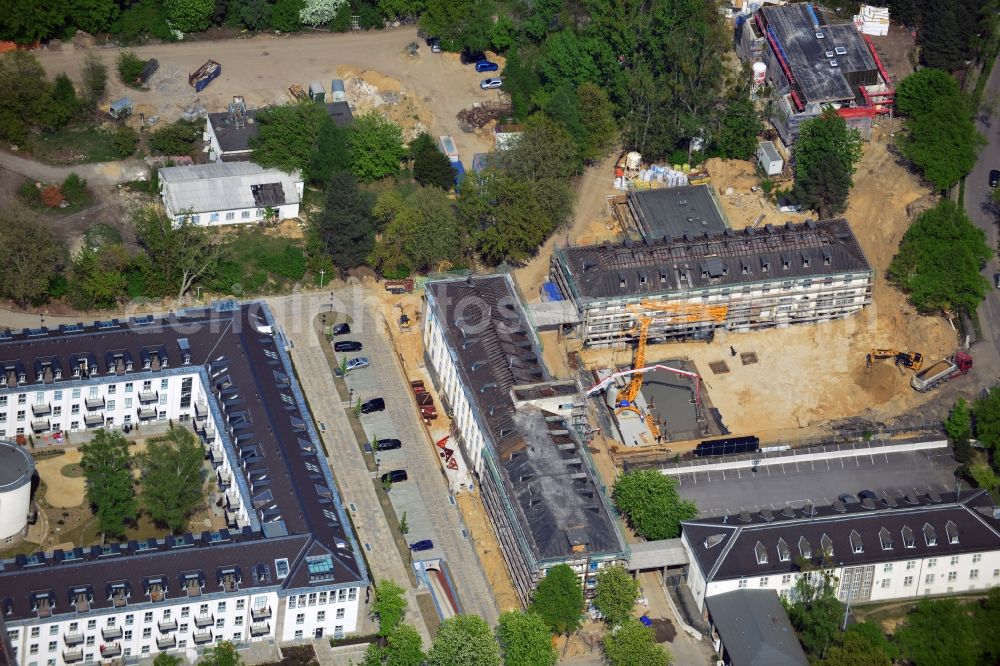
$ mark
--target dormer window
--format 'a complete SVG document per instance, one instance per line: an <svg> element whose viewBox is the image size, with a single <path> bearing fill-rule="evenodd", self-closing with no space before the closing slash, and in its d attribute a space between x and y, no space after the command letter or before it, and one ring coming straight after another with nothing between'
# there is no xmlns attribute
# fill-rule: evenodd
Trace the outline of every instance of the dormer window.
<svg viewBox="0 0 1000 666"><path fill-rule="evenodd" d="M19 373L18 376L18 383L23 385L26 381L26 374L24 373Z"/></svg>
<svg viewBox="0 0 1000 666"><path fill-rule="evenodd" d="M741 267L742 273L744 275L749 275L749 266L745 264L744 263Z"/></svg>
<svg viewBox="0 0 1000 666"><path fill-rule="evenodd" d="M912 529L905 525L901 530L904 547L908 549L915 548L915 540L914 535Z"/></svg>
<svg viewBox="0 0 1000 666"><path fill-rule="evenodd" d="M768 261L762 261L762 272L769 272L769 267L770 265Z"/></svg>
<svg viewBox="0 0 1000 666"><path fill-rule="evenodd" d="M791 554L790 549L786 543L783 538L779 538L777 545L777 549L779 556L779 561L783 562L787 562L791 560Z"/></svg>
<svg viewBox="0 0 1000 666"><path fill-rule="evenodd" d="M125 371L130 373L133 369L133 363L131 360L127 360L126 362L125 360Z"/></svg>
<svg viewBox="0 0 1000 666"><path fill-rule="evenodd" d="M151 368L151 359L147 358L146 358L143 363L143 369L147 370Z"/></svg>
<svg viewBox="0 0 1000 666"><path fill-rule="evenodd" d="M852 530L849 537L853 552L856 554L860 554L864 552L863 542L862 542L860 534L856 530Z"/></svg>
<svg viewBox="0 0 1000 666"><path fill-rule="evenodd" d="M790 262L787 260L783 260L782 263L782 269L787 271L788 270L790 266Z"/></svg>
<svg viewBox="0 0 1000 666"><path fill-rule="evenodd" d="M760 541L758 541L755 546L755 553L758 564L767 564L768 560L768 555L766 549Z"/></svg>
<svg viewBox="0 0 1000 666"><path fill-rule="evenodd" d="M647 282L647 278L643 275L644 276L640 276L639 281L640 286L645 286Z"/></svg>
<svg viewBox="0 0 1000 666"><path fill-rule="evenodd" d="M885 550L893 550L893 540L891 534L887 528L882 527L879 532L879 537L882 549Z"/></svg>
<svg viewBox="0 0 1000 666"><path fill-rule="evenodd" d="M949 520L946 524L946 532L948 539L949 544L959 544L959 535L957 525L953 521Z"/></svg>
<svg viewBox="0 0 1000 666"><path fill-rule="evenodd" d="M60 368L57 368L54 372L54 379L58 380L62 379L62 373Z"/></svg>
<svg viewBox="0 0 1000 666"><path fill-rule="evenodd" d="M622 289L626 288L627 284L626 278L623 276L619 276L619 285Z"/></svg>
<svg viewBox="0 0 1000 666"><path fill-rule="evenodd" d="M925 523L922 529L926 545L929 547L937 545L936 530L929 523Z"/></svg>
<svg viewBox="0 0 1000 666"><path fill-rule="evenodd" d="M821 548L824 554L828 557L832 557L834 553L833 541L825 532L821 538L820 542Z"/></svg>
<svg viewBox="0 0 1000 666"><path fill-rule="evenodd" d="M667 273L664 271L660 271L660 280L661 284L667 282Z"/></svg>
<svg viewBox="0 0 1000 666"><path fill-rule="evenodd" d="M808 540L804 537L800 537L798 541L798 548L800 552L801 557L808 560L812 558L812 551L811 546Z"/></svg>
<svg viewBox="0 0 1000 666"><path fill-rule="evenodd" d="M803 256L802 263L803 267L805 268L809 268L811 262L809 257Z"/></svg>

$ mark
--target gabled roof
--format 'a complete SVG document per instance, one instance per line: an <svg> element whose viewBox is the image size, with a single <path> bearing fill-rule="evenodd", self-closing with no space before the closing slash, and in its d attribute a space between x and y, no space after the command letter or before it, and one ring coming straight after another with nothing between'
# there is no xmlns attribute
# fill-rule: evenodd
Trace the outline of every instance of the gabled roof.
<svg viewBox="0 0 1000 666"><path fill-rule="evenodd" d="M711 596L706 599L711 621L718 632L732 666L806 666L809 662L775 590L742 590Z"/></svg>
<svg viewBox="0 0 1000 666"><path fill-rule="evenodd" d="M222 162L209 164L160 168L159 174L165 205L172 216L187 211L197 214L206 212L261 208L298 203L300 199L296 186L302 182L301 172L288 173L275 169L265 169L252 162Z"/></svg>
<svg viewBox="0 0 1000 666"><path fill-rule="evenodd" d="M858 504L849 504L843 513L829 507L815 507L811 516L800 510L791 518L780 512L772 515L770 521L750 513L683 522L682 529L693 559L709 581L773 575L798 571L800 557L819 565L826 559L847 566L1000 550L1000 519L993 517L994 505L985 490L966 491L959 496L942 494L938 503L929 498L910 497L918 504L899 502L895 509L882 504L874 509L867 509ZM789 559L782 557L786 545L796 544ZM943 538L947 532L954 538Z"/></svg>

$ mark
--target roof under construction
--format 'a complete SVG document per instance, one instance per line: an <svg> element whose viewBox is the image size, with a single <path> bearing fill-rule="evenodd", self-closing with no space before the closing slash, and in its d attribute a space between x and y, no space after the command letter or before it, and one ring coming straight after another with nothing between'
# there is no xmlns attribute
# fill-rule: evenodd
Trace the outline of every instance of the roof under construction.
<svg viewBox="0 0 1000 666"><path fill-rule="evenodd" d="M685 234L720 233L726 229L726 223L707 185L696 185L628 192L627 197L627 207L641 234L646 238L661 239L668 236L679 237Z"/></svg>
<svg viewBox="0 0 1000 666"><path fill-rule="evenodd" d="M196 214L209 212L271 207L299 203L299 198L296 183L301 183L302 178L298 171L290 174L274 169L265 169L252 162L219 162L210 164L161 168L159 174L164 200L170 214L176 215L184 211Z"/></svg>
<svg viewBox="0 0 1000 666"><path fill-rule="evenodd" d="M539 349L508 275L492 276L428 283L428 298L438 317L474 412L487 440L485 456L499 475L522 533L536 560L549 560L619 552L624 550L591 468L572 427L564 417L533 404L514 405L514 396L520 401L566 396L566 382L552 382L541 360Z"/></svg>
<svg viewBox="0 0 1000 666"><path fill-rule="evenodd" d="M870 266L846 219L837 219L779 226L768 225L760 229L747 228L740 232L728 230L720 234L687 235L679 239L612 244L609 240L602 245L560 248L555 250L554 257L577 301L618 299L671 294L719 286L748 284L809 276L821 276L870 271Z"/></svg>

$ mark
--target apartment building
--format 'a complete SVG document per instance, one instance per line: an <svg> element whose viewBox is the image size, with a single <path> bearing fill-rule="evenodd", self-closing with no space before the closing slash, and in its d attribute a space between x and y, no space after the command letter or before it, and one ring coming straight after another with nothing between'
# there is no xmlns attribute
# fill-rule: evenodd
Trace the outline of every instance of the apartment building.
<svg viewBox="0 0 1000 666"><path fill-rule="evenodd" d="M805 565L813 569L832 571L837 581L837 595L843 601L866 602L960 593L1000 586L1000 512L984 489L951 494L908 495L845 505L838 500L831 506L806 506L801 509L787 508L683 522L681 540L689 555L688 584L700 610L708 597L743 589L768 589L786 595L794 586Z"/></svg>
<svg viewBox="0 0 1000 666"><path fill-rule="evenodd" d="M871 302L873 272L847 221L841 218L753 229L694 234L599 245L555 248L549 273L564 297L575 305L582 321L574 329L588 346L605 346L634 339L640 318L650 317L649 337L652 342L673 339L711 339L716 330L741 331L827 321L852 316Z"/></svg>
<svg viewBox="0 0 1000 666"><path fill-rule="evenodd" d="M361 597L368 581L361 556L288 357L285 342L264 303L224 304L214 308L153 317L0 334L0 429L7 438L26 433L72 432L169 420L178 427L193 428L202 438L222 500L228 529L25 555L0 563L0 608L18 665L38 666L139 658L165 650L190 651L220 642L285 641L350 634L356 627Z"/></svg>
<svg viewBox="0 0 1000 666"><path fill-rule="evenodd" d="M509 274L432 282L427 285L423 334L427 366L452 419L453 435L476 481L499 542L513 582L523 602L529 603L536 583L552 565L569 564L580 575L588 592L596 585L596 573L606 564L625 561L625 546L576 428L587 421L580 391L575 381L552 381L541 359L541 349Z"/></svg>

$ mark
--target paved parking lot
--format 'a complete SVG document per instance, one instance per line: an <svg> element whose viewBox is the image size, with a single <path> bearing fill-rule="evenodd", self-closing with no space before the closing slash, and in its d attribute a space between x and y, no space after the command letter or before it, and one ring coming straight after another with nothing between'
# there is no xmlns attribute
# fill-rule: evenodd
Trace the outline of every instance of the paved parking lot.
<svg viewBox="0 0 1000 666"><path fill-rule="evenodd" d="M881 496L887 494L900 497L910 492L924 493L929 489L940 491L953 490L955 485L954 469L958 466L947 448L925 451L871 454L823 461L811 461L762 466L755 472L747 469L677 474L681 495L696 502L701 516L714 516L737 513L742 510L754 511L762 508L779 509L787 505L799 507L806 503L829 504L841 494L871 489Z"/></svg>

